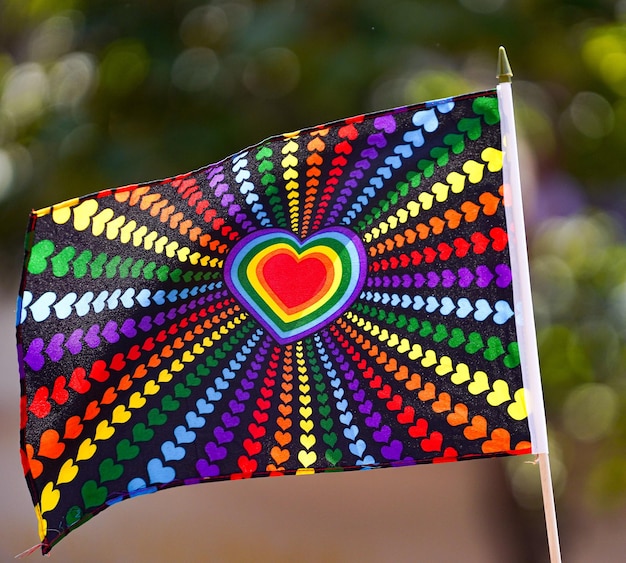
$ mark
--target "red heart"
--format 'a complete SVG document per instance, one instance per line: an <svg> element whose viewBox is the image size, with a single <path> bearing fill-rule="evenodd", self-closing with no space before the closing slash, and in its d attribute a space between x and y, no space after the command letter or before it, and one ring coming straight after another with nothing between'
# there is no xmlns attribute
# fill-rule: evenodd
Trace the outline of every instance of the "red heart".
<svg viewBox="0 0 626 563"><path fill-rule="evenodd" d="M114 355L112 360L110 364L110 369L114 370L115 371L120 371L125 368L126 363L124 360L124 354L122 353L118 353Z"/></svg>
<svg viewBox="0 0 626 563"><path fill-rule="evenodd" d="M58 376L55 381L52 392L51 397L57 404L62 405L67 401L69 397L69 392L65 389L66 384L66 380L65 376Z"/></svg>
<svg viewBox="0 0 626 563"><path fill-rule="evenodd" d="M240 456L238 460L238 465L245 477L246 476L250 476L257 468L258 464L256 460L249 458L245 456Z"/></svg>
<svg viewBox="0 0 626 563"><path fill-rule="evenodd" d="M380 399L389 399L391 396L391 392L392 390L390 385L386 384L385 384L382 389L380 389L377 393L377 394Z"/></svg>
<svg viewBox="0 0 626 563"><path fill-rule="evenodd" d="M402 402L403 402L402 398L399 394L395 394L392 399L387 402L387 408L391 411L393 411L400 410L402 406Z"/></svg>
<svg viewBox="0 0 626 563"><path fill-rule="evenodd" d="M412 423L414 419L415 411L412 406L406 406L402 412L397 414L397 419L400 424L408 424Z"/></svg>
<svg viewBox="0 0 626 563"><path fill-rule="evenodd" d="M490 235L493 240L492 246L494 250L499 252L503 251L506 247L508 242L508 236L506 231L499 227L495 227L490 230Z"/></svg>
<svg viewBox="0 0 626 563"><path fill-rule="evenodd" d="M421 449L427 452L431 452L440 451L443 441L443 435L437 431L433 431L428 438L424 438L420 443Z"/></svg>
<svg viewBox="0 0 626 563"><path fill-rule="evenodd" d="M83 394L90 390L91 384L86 378L86 373L85 369L81 367L78 367L73 370L68 386L78 393Z"/></svg>
<svg viewBox="0 0 626 563"><path fill-rule="evenodd" d="M49 414L51 409L51 405L48 400L49 394L49 390L46 386L41 386L35 393L33 400L28 408L33 414L39 418L44 418Z"/></svg>
<svg viewBox="0 0 626 563"><path fill-rule="evenodd" d="M106 381L110 377L110 372L106 369L107 365L105 361L101 360L96 360L93 365L89 377L90 378L102 383Z"/></svg>
<svg viewBox="0 0 626 563"><path fill-rule="evenodd" d="M480 254L484 253L487 248L490 241L487 237L480 232L476 232L471 235L471 240L474 245L473 253Z"/></svg>
<svg viewBox="0 0 626 563"><path fill-rule="evenodd" d="M246 438L243 443L243 445L249 456L253 456L261 452L262 446L260 442L249 439L251 438Z"/></svg>
<svg viewBox="0 0 626 563"><path fill-rule="evenodd" d="M455 253L457 257L462 258L466 256L468 252L471 245L468 241L462 238L456 238L453 242L456 249Z"/></svg>
<svg viewBox="0 0 626 563"><path fill-rule="evenodd" d="M257 439L263 437L266 433L266 429L263 427L258 425L253 422L251 422L248 426L248 430L253 437L253 438Z"/></svg>
<svg viewBox="0 0 626 563"><path fill-rule="evenodd" d="M338 132L339 137L343 138L347 138L353 140L357 138L358 132L356 128L355 128L351 123L347 125L340 128Z"/></svg>
<svg viewBox="0 0 626 563"><path fill-rule="evenodd" d="M448 260L451 255L453 251L453 248L449 245L447 243L443 242L438 245L437 248L440 254L440 259L445 261Z"/></svg>
<svg viewBox="0 0 626 563"><path fill-rule="evenodd" d="M409 435L413 438L420 438L426 436L428 428L428 424L427 419L421 418L416 421L415 425L411 426L408 430Z"/></svg>
<svg viewBox="0 0 626 563"><path fill-rule="evenodd" d="M314 299L326 285L328 273L325 264L317 258L309 257L299 260L290 252L281 252L271 257L265 264L262 271L265 282L283 305L288 309L297 308Z"/></svg>

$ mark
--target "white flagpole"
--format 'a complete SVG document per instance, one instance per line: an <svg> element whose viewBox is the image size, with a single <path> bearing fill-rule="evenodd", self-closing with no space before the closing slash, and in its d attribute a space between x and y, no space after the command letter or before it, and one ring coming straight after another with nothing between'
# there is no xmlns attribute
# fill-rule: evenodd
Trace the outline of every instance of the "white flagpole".
<svg viewBox="0 0 626 563"><path fill-rule="evenodd" d="M530 280L517 146L511 83L512 73L504 47L500 47L498 65L498 97L501 120L503 159L504 200L509 237L515 304L514 308L520 349L520 357L533 453L537 454L539 465L545 517L551 563L561 563L561 557L553 489L548 450L547 430L539 363Z"/></svg>

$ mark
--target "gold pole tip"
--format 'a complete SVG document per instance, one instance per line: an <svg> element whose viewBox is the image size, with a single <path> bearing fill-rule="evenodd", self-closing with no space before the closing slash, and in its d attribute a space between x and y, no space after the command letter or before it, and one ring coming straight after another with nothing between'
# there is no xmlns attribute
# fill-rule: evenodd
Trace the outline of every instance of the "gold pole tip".
<svg viewBox="0 0 626 563"><path fill-rule="evenodd" d="M500 83L512 81L513 73L504 47L500 45L498 56L498 60L497 77Z"/></svg>

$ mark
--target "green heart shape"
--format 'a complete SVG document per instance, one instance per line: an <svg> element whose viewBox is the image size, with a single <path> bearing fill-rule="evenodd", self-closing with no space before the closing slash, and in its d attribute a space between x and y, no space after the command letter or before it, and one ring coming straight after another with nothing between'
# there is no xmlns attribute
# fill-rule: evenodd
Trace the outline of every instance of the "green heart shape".
<svg viewBox="0 0 626 563"><path fill-rule="evenodd" d="M268 146L262 146L257 153L255 159L260 160L266 159L271 157L273 153L272 149Z"/></svg>
<svg viewBox="0 0 626 563"><path fill-rule="evenodd" d="M76 254L76 250L73 246L68 246L51 259L53 273L55 277L62 277L66 276L69 271L71 261Z"/></svg>
<svg viewBox="0 0 626 563"><path fill-rule="evenodd" d="M467 345L465 347L466 352L473 354L483 349L485 345L483 340L480 334L476 332L470 332Z"/></svg>
<svg viewBox="0 0 626 563"><path fill-rule="evenodd" d="M154 431L151 429L146 427L144 423L140 422L135 425L132 430L133 440L136 442L145 442L151 440L154 436Z"/></svg>
<svg viewBox="0 0 626 563"><path fill-rule="evenodd" d="M156 408L152 408L148 413L148 424L151 426L158 426L162 425L166 423L168 418L166 414L162 413Z"/></svg>
<svg viewBox="0 0 626 563"><path fill-rule="evenodd" d="M178 382L180 383L177 383L174 389L174 394L176 398L188 398L191 394L191 390L186 387L182 382Z"/></svg>
<svg viewBox="0 0 626 563"><path fill-rule="evenodd" d="M164 411L177 411L180 407L180 402L172 397L171 395L165 395L161 400L161 406Z"/></svg>
<svg viewBox="0 0 626 563"><path fill-rule="evenodd" d="M498 101L496 98L486 97L479 97L474 100L472 107L473 111L478 115L482 115L487 125L496 125L500 120L500 116L498 106Z"/></svg>
<svg viewBox="0 0 626 563"><path fill-rule="evenodd" d="M327 460L330 464L335 465L342 459L342 454L341 450L337 448L333 449L328 448L325 453L325 456Z"/></svg>
<svg viewBox="0 0 626 563"><path fill-rule="evenodd" d="M505 353L505 351L502 345L501 340L497 337L493 336L488 338L487 343L487 348L484 352L483 355L487 360L492 361L496 359L500 356Z"/></svg>
<svg viewBox="0 0 626 563"><path fill-rule="evenodd" d="M138 446L134 445L127 439L123 439L116 444L117 461L128 461L134 459L138 456L140 452L140 448Z"/></svg>
<svg viewBox="0 0 626 563"><path fill-rule="evenodd" d="M431 322L426 320L427 321L422 321L422 327L419 331L419 335L423 337L427 337L431 335L433 332L433 328ZM412 322L415 319L411 319ZM409 329L410 331L410 326Z"/></svg>
<svg viewBox="0 0 626 563"><path fill-rule="evenodd" d="M519 346L517 342L511 342L507 347L508 354L505 356L503 361L506 367L513 369L520 365Z"/></svg>
<svg viewBox="0 0 626 563"><path fill-rule="evenodd" d="M100 479L102 483L109 481L113 481L119 479L122 475L124 471L124 467L120 464L116 464L112 458L106 458L99 464L99 469Z"/></svg>
<svg viewBox="0 0 626 563"><path fill-rule="evenodd" d="M448 342L448 345L453 348L456 348L462 345L466 341L464 333L461 328L453 328L451 331L451 337Z"/></svg>
<svg viewBox="0 0 626 563"><path fill-rule="evenodd" d="M438 324L436 327L435 333L433 336L433 340L438 343L442 342L444 340L448 337L448 332L446 328L443 324Z"/></svg>
<svg viewBox="0 0 626 563"><path fill-rule="evenodd" d="M108 489L102 486L98 486L98 483L94 480L88 480L83 485L81 489L81 494L86 509L103 505L106 500L108 493Z"/></svg>
<svg viewBox="0 0 626 563"><path fill-rule="evenodd" d="M323 440L326 444L332 448L336 445L338 438L337 434L335 432L331 432L323 435Z"/></svg>
<svg viewBox="0 0 626 563"><path fill-rule="evenodd" d="M482 134L482 129L481 124L479 118L464 118L459 121L457 126L458 130L466 133L469 139L474 141L479 139Z"/></svg>

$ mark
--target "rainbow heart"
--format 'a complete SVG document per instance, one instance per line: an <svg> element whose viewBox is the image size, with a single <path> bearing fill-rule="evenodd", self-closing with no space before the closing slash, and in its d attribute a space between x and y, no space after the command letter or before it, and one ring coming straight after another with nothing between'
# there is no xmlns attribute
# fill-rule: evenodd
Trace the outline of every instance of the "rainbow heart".
<svg viewBox="0 0 626 563"><path fill-rule="evenodd" d="M367 270L366 254L361 241L355 233L343 227L335 227L318 232L301 242L293 233L280 229L267 229L260 233L252 233L237 243L230 252L225 263L225 276L226 284L248 310L273 336L281 344L292 342L315 332L339 316L351 305L363 286Z"/></svg>

